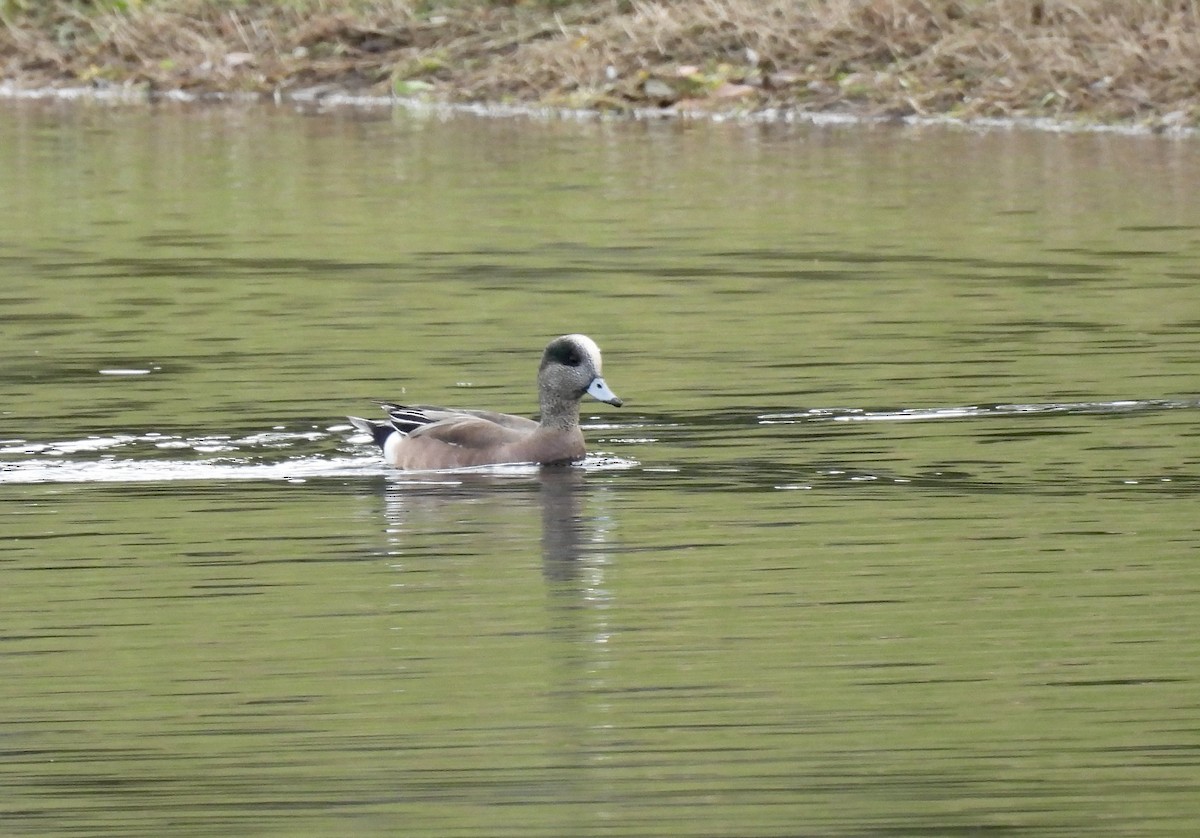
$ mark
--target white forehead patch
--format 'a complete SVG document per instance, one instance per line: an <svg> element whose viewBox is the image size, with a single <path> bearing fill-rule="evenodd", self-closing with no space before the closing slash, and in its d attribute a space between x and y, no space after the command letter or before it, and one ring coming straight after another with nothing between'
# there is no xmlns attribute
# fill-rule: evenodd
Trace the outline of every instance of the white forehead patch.
<svg viewBox="0 0 1200 838"><path fill-rule="evenodd" d="M600 347L588 336L581 334L572 334L565 336L580 346L589 357L597 374L601 372L602 367Z"/></svg>

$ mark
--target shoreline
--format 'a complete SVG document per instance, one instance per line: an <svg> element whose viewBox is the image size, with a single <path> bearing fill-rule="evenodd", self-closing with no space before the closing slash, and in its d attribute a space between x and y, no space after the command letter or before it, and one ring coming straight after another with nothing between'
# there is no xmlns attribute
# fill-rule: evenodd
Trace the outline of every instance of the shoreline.
<svg viewBox="0 0 1200 838"><path fill-rule="evenodd" d="M558 107L533 103L527 104L442 101L425 98L331 92L311 96L302 91L269 96L240 92L167 90L150 92L137 88L105 87L53 87L27 88L0 80L0 102L93 102L98 104L152 106L156 104L289 107L317 112L403 110L416 114L445 117L466 116L495 119L526 119L544 121L613 122L706 122L716 124L802 126L821 128L854 127L889 128L939 128L981 132L1027 132L1070 135L1093 135L1190 140L1200 137L1200 128L1187 125L1158 125L1105 123L1037 117L1016 117L890 116L795 109L737 110L638 108L617 112L595 109Z"/></svg>
<svg viewBox="0 0 1200 838"><path fill-rule="evenodd" d="M0 98L152 102L275 102L310 107L404 107L411 110L502 116L799 124L944 125L976 130L1013 130L1191 137L1200 134L1200 0L779 0L575 0L42 0L0 0Z"/></svg>

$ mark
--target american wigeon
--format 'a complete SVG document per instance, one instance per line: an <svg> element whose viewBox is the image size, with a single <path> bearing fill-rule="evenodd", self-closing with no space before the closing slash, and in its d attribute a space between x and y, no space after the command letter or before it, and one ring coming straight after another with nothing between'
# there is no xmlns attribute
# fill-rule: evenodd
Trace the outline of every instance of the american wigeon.
<svg viewBox="0 0 1200 838"><path fill-rule="evenodd" d="M540 420L487 411L386 403L382 405L389 418L377 421L348 416L353 426L371 435L389 464L402 469L446 469L505 463L563 463L583 458L587 452L579 421L580 400L586 394L617 407L623 402L611 391L601 375L601 352L595 341L582 334L571 334L555 338L544 350L538 373Z"/></svg>

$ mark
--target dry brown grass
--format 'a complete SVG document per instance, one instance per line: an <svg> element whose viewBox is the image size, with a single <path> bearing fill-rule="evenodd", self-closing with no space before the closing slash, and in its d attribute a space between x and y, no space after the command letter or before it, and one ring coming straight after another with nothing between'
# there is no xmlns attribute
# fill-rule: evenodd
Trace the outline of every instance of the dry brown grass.
<svg viewBox="0 0 1200 838"><path fill-rule="evenodd" d="M61 2L29 11L13 5L0 35L0 73L23 84L103 83L211 91L285 92L319 88L385 93L394 89L457 100L534 102L619 109L649 105L723 109L777 107L896 114L949 114L964 116L1048 115L1110 122L1139 120L1165 124L1200 125L1200 0L647 0L604 0L588 3L366 0L243 0L155 0L122 12L102 11Z"/></svg>

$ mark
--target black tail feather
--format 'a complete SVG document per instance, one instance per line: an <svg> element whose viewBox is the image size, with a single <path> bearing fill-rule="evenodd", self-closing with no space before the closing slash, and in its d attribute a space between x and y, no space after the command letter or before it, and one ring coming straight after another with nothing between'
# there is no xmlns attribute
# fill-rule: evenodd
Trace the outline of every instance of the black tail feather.
<svg viewBox="0 0 1200 838"><path fill-rule="evenodd" d="M390 422L370 420L352 416L348 417L352 425L371 436L376 445L383 449L387 439L394 433L399 432Z"/></svg>

